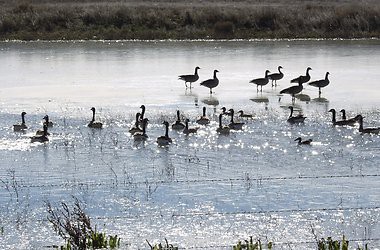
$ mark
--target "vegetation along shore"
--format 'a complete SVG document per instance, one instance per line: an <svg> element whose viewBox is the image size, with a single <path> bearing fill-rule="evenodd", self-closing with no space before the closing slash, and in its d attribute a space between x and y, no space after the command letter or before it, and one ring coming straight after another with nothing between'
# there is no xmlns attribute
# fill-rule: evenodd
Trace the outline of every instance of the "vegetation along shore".
<svg viewBox="0 0 380 250"><path fill-rule="evenodd" d="M178 0L138 1L116 0L112 1L86 0L38 0L12 1L0 0L0 40L50 40L105 39L109 40L132 39L214 39L309 38L361 38L380 37L380 1L374 0L364 0L360 1L348 0L315 1L307 0L236 0L232 1L222 0Z"/></svg>

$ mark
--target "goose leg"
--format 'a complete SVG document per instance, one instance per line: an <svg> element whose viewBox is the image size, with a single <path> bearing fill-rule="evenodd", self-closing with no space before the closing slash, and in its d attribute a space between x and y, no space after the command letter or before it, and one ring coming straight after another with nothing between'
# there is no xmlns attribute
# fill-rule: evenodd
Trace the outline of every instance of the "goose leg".
<svg viewBox="0 0 380 250"><path fill-rule="evenodd" d="M212 94L212 88L210 88L210 94Z"/></svg>
<svg viewBox="0 0 380 250"><path fill-rule="evenodd" d="M260 92L262 92L262 86L261 84L261 88Z"/></svg>
<svg viewBox="0 0 380 250"><path fill-rule="evenodd" d="M321 96L321 88L319 88L319 99Z"/></svg>
<svg viewBox="0 0 380 250"><path fill-rule="evenodd" d="M186 90L188 87L186 81L185 84Z"/></svg>

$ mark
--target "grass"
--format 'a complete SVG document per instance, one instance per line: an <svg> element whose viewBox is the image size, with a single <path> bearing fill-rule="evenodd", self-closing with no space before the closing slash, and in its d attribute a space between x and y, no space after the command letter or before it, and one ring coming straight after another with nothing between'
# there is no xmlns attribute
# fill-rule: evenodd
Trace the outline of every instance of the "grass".
<svg viewBox="0 0 380 250"><path fill-rule="evenodd" d="M195 1L186 2L179 0L170 3L163 1L154 2L149 1L133 2L110 1L106 3L101 1L52 1L35 0L30 2L0 3L0 39L42 40L75 39L105 39L109 40L128 39L233 39L274 38L357 38L380 37L380 3L369 0L359 3L352 1L330 1L327 5L325 1L302 1L298 0L286 1L273 0L266 2L264 6L262 1L255 0L249 1L226 1L208 0L202 5Z"/></svg>

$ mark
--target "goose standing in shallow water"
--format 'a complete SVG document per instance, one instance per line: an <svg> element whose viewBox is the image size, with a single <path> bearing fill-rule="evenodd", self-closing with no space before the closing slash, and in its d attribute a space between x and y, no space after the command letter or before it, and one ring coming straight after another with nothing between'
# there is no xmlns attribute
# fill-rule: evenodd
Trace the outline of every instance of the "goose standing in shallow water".
<svg viewBox="0 0 380 250"><path fill-rule="evenodd" d="M210 123L210 119L207 117L206 112L206 107L203 107L203 113L201 117L196 121L197 123L202 125L206 125Z"/></svg>
<svg viewBox="0 0 380 250"><path fill-rule="evenodd" d="M21 124L17 124L13 125L13 130L17 132L20 131L25 131L23 130L27 129L27 127L25 123L25 115L27 114L26 112L22 112L21 115L22 120Z"/></svg>
<svg viewBox="0 0 380 250"><path fill-rule="evenodd" d="M139 112L137 113L136 114L134 127L133 127L128 131L132 134L139 133L137 132L142 132L142 130L139 126L139 120L140 114Z"/></svg>
<svg viewBox="0 0 380 250"><path fill-rule="evenodd" d="M142 132L136 132L133 137L135 141L143 141L147 139L148 137L146 133L146 127L149 120L146 118L145 117L142 123Z"/></svg>
<svg viewBox="0 0 380 250"><path fill-rule="evenodd" d="M374 134L379 134L380 132L380 127L364 128L363 127L363 119L362 115L358 115L357 118L358 116L359 128L359 132L363 133Z"/></svg>
<svg viewBox="0 0 380 250"><path fill-rule="evenodd" d="M185 122L185 127L183 131L183 133L188 135L189 134L196 133L198 131L199 127L197 127L189 128L188 123L189 123L189 119L186 119Z"/></svg>
<svg viewBox="0 0 380 250"><path fill-rule="evenodd" d="M217 70L214 70L213 77L214 78L210 79L204 81L199 84L202 85L210 89L210 94L212 94L212 89L218 86L219 82L218 78L216 77L216 73L220 71Z"/></svg>
<svg viewBox="0 0 380 250"><path fill-rule="evenodd" d="M250 83L253 83L257 85L257 92L259 92L258 87L259 86L261 86L261 90L260 90L262 93L262 87L267 84L268 84L269 80L268 75L270 72L271 71L267 70L265 72L265 77L263 78L259 78L251 80Z"/></svg>
<svg viewBox="0 0 380 250"><path fill-rule="evenodd" d="M331 112L332 114L332 122L334 126L342 126L349 125L351 126L355 124L356 122L356 120L343 120L337 121L336 118L336 113L335 109L331 109L327 112Z"/></svg>
<svg viewBox="0 0 380 250"><path fill-rule="evenodd" d="M43 133L42 135L38 135L30 137L31 139L32 144L34 142L45 142L49 141L48 136L48 127L49 126L45 125L43 127Z"/></svg>
<svg viewBox="0 0 380 250"><path fill-rule="evenodd" d="M217 132L224 135L228 135L230 132L230 127L228 126L223 126L222 124L222 120L223 114L219 114L219 125L217 129Z"/></svg>
<svg viewBox="0 0 380 250"><path fill-rule="evenodd" d="M305 83L309 81L311 77L310 76L309 71L313 69L309 67L308 67L306 71L306 75L302 75L298 77L291 80L290 82L293 83L297 83L301 84Z"/></svg>
<svg viewBox="0 0 380 250"><path fill-rule="evenodd" d="M302 92L303 88L303 87L302 83L299 83L299 85L289 87L284 89L280 91L280 94L290 94L292 97L292 102L296 101L295 100L295 95L301 92Z"/></svg>
<svg viewBox="0 0 380 250"><path fill-rule="evenodd" d="M100 122L95 122L95 107L93 107L89 110L92 110L93 114L92 119L88 125L88 127L93 128L102 128L103 124Z"/></svg>
<svg viewBox="0 0 380 250"><path fill-rule="evenodd" d="M240 122L234 122L234 110L232 109L228 110L230 111L230 114L231 118L230 123L229 125L230 129L237 130L241 130L243 126L246 123Z"/></svg>
<svg viewBox="0 0 380 250"><path fill-rule="evenodd" d="M165 126L165 135L163 136L161 136L157 138L157 142L159 146L165 146L170 144L171 142L172 144L172 140L169 136L169 123L166 121L163 122L163 123Z"/></svg>
<svg viewBox="0 0 380 250"><path fill-rule="evenodd" d="M302 138L300 137L297 138L293 141L298 141L298 145L311 145L312 139L307 139L309 140L302 141Z"/></svg>
<svg viewBox="0 0 380 250"><path fill-rule="evenodd" d="M289 106L288 108L290 109L290 114L287 120L287 122L291 123L292 124L299 123L303 123L306 117L305 118L302 114L296 115L298 116L293 116L293 112L294 110L293 106Z"/></svg>
<svg viewBox="0 0 380 250"><path fill-rule="evenodd" d="M190 89L192 88L191 83L195 82L199 79L198 70L201 68L197 66L195 69L195 73L194 74L186 75L181 75L180 74L179 79L184 81L185 83L186 88L188 88L187 83L188 81L190 84Z"/></svg>
<svg viewBox="0 0 380 250"><path fill-rule="evenodd" d="M319 98L321 94L321 88L326 87L330 82L328 78L329 72L326 72L325 79L323 79L311 82L308 84L314 87L318 87L319 89Z"/></svg>
<svg viewBox="0 0 380 250"><path fill-rule="evenodd" d="M172 129L177 130L183 130L185 128L185 124L182 123L180 119L180 112L181 111L177 110L177 119L175 123L173 124L172 125Z"/></svg>
<svg viewBox="0 0 380 250"><path fill-rule="evenodd" d="M278 69L279 72L277 73L275 73L268 75L268 77L272 82L272 87L275 86L277 86L277 80L281 80L283 78L284 74L281 72L282 66L279 66ZM274 81L274 85L273 83Z"/></svg>

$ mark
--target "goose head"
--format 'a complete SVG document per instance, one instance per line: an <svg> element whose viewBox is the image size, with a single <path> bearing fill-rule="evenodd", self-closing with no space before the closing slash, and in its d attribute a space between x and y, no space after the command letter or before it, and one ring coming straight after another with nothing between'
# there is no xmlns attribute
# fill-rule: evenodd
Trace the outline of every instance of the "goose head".
<svg viewBox="0 0 380 250"><path fill-rule="evenodd" d="M271 71L267 70L265 72L265 77L267 77L270 72Z"/></svg>

